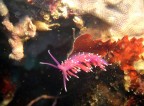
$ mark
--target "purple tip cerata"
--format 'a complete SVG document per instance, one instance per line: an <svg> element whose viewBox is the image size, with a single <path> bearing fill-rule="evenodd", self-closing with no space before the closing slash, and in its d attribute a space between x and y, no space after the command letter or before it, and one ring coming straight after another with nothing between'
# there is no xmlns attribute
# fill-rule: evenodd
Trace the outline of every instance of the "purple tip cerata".
<svg viewBox="0 0 144 106"><path fill-rule="evenodd" d="M81 70L85 72L87 72L87 73L92 71L92 67L95 66L95 67L97 66L101 68L102 70L106 71L105 66L109 65L108 64L107 62L98 55L92 54L94 53L89 53L85 52L76 54L77 55L72 56L64 61L60 64L56 59L50 52L49 50L48 52L49 54L54 61L55 61L56 65L50 64L52 63L40 62L40 64L46 64L55 68L60 69L58 70L62 71L63 76L63 80L64 86L65 91L67 91L66 85L66 81L70 80L69 79L69 77L74 76L72 77L80 78L77 75L77 73L81 71Z"/></svg>

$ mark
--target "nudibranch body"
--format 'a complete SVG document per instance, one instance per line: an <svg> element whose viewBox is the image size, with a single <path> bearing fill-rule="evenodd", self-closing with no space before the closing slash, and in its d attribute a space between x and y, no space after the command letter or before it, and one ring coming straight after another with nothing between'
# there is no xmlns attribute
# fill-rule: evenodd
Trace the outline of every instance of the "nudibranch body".
<svg viewBox="0 0 144 106"><path fill-rule="evenodd" d="M52 65L54 64L44 62L40 62L40 64L46 64L55 68L60 69L58 70L62 71L63 76L63 80L65 91L67 91L66 84L66 80L69 81L69 78L67 78L72 76L78 78L79 78L76 74L82 70L83 71L87 73L92 71L92 67L95 66L95 67L97 66L101 68L101 69L106 71L105 66L109 65L108 64L106 61L99 56L92 53L86 53L86 52L75 54L77 55L72 56L60 64L50 52L49 50L48 52L51 57L56 63L58 65Z"/></svg>

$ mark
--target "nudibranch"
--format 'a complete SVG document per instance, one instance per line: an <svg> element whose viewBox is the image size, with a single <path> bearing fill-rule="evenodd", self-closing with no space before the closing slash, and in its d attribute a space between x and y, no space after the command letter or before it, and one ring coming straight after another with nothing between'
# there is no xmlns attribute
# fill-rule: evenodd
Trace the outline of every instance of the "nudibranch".
<svg viewBox="0 0 144 106"><path fill-rule="evenodd" d="M78 78L79 78L76 74L82 70L83 71L87 73L90 72L92 72L92 68L93 66L96 67L96 66L101 67L99 68L105 71L106 71L105 65L106 67L108 64L107 62L98 55L92 53L82 52L84 53L79 53L70 57L60 64L50 52L49 50L48 52L51 57L55 62L58 65L54 65L50 63L44 62L40 62L40 64L46 64L55 68L60 69L58 70L62 71L63 76L63 80L64 86L65 91L67 91L66 84L66 80L69 81L69 78L67 78L72 76Z"/></svg>

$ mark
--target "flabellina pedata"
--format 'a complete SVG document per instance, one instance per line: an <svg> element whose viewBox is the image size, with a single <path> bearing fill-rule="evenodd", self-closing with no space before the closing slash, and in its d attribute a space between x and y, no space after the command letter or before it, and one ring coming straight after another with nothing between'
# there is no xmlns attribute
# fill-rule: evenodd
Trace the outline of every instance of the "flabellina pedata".
<svg viewBox="0 0 144 106"><path fill-rule="evenodd" d="M103 70L106 71L105 66L109 65L108 64L107 62L98 55L96 55L92 53L82 52L84 53L79 53L70 57L60 64L56 59L50 52L49 50L48 52L51 57L55 62L58 65L56 65L49 63L44 62L40 62L40 64L46 64L55 68L60 69L58 70L62 71L63 76L63 80L65 91L67 91L66 84L66 79L68 82L69 78L67 77L75 76L73 77L79 78L76 74L82 70L82 71L87 72L87 73L92 71L92 69L93 65L94 67L98 66L99 67Z"/></svg>

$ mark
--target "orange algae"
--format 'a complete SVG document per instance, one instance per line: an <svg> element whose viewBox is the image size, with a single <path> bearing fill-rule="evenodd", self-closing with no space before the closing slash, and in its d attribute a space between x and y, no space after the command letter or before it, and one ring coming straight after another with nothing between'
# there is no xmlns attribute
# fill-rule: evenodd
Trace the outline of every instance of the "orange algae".
<svg viewBox="0 0 144 106"><path fill-rule="evenodd" d="M133 66L134 61L136 61L140 59L139 55L144 52L143 43L142 45L143 38L136 39L135 37L129 40L128 37L129 36L124 36L122 39L117 42L116 43L116 44L113 50L112 49L113 53L113 57L109 60L113 63L116 63L114 62L120 61L120 66L122 70L135 70Z"/></svg>
<svg viewBox="0 0 144 106"><path fill-rule="evenodd" d="M144 93L144 89L141 88L144 86L144 84L140 76L140 72L139 74L134 67L134 62L139 60L140 59L140 53L141 55L144 51L144 48L142 43L144 39L142 38L138 38L138 39L134 37L130 39L129 38L127 35L123 37L123 38L113 42L109 40L104 42L100 39L93 39L91 34L85 34L80 36L75 40L72 52L69 54L71 55L75 53L82 52L89 52L101 55L106 61L107 59L108 63L114 64L118 64L121 69L122 70L126 72L125 76L127 76L131 79L124 79L127 81L124 83L129 84L125 86L127 89L127 86L129 90L134 90L135 93Z"/></svg>
<svg viewBox="0 0 144 106"><path fill-rule="evenodd" d="M135 69L133 65L134 61L136 61L140 59L139 55L144 52L143 43L142 45L143 39L144 38L138 38L140 39L134 38L136 37L130 39L130 41L127 35L117 41L113 42L109 40L105 42L99 39L93 39L91 35L87 34L85 34L80 36L75 40L72 52L69 54L72 55L73 53L82 52L90 52L101 55L103 57L107 59L110 63L115 64L119 64L120 68L125 71L130 70L135 70Z"/></svg>

